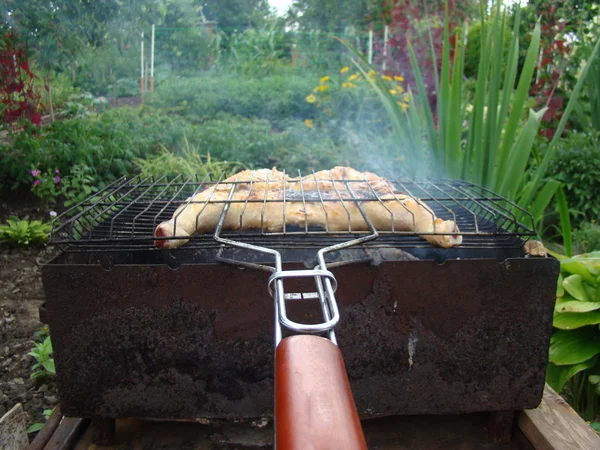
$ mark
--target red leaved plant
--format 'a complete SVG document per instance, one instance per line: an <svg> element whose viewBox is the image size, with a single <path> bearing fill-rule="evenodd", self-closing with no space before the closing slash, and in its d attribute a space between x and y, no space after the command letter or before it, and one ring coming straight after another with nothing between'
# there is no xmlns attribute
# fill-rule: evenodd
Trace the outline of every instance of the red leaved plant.
<svg viewBox="0 0 600 450"><path fill-rule="evenodd" d="M2 118L4 125L13 130L20 128L28 128L31 124L40 125L42 117L37 109L40 102L40 96L34 86L34 76L30 69L28 58L24 45L20 43L14 33L10 31L0 37L0 97L2 105Z"/></svg>

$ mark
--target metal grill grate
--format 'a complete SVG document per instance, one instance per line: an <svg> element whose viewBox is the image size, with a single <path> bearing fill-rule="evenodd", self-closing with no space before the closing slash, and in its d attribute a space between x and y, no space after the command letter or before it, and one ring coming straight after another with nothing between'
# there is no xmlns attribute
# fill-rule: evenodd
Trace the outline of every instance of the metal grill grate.
<svg viewBox="0 0 600 450"><path fill-rule="evenodd" d="M153 234L157 225L172 218L177 208L183 204L194 203L193 196L212 186L230 190L233 184L241 184L242 182L192 178L144 178L119 179L94 196L69 210L54 220L50 242L66 251L126 251L154 249ZM463 238L462 248L520 248L527 237L535 235L532 216L519 207L485 188L462 181L402 180L389 180L396 190L427 206L441 219L455 221ZM288 226L277 232L270 232L264 228L264 205L273 202L289 202L316 203L321 205L327 218L327 203L340 202L344 205L350 202L380 202L387 211L392 214L367 180L332 180L316 181L316 190L311 192L292 193L283 188L283 198L279 200L251 199L252 181L246 198L226 200L209 200L214 203L244 203L239 221L249 203L262 203L261 228L256 230L232 231L224 230L220 236L232 239L241 239L269 247L315 248L334 244L371 232L351 230L331 231L327 222L325 229L297 226ZM392 246L398 248L432 247L413 231L380 231L378 239L364 245L379 247ZM217 248L221 246L210 233L193 236L185 246L189 248ZM343 185L360 186L363 188L357 196L347 196L356 189L343 189ZM326 183L335 188L325 193L318 187Z"/></svg>

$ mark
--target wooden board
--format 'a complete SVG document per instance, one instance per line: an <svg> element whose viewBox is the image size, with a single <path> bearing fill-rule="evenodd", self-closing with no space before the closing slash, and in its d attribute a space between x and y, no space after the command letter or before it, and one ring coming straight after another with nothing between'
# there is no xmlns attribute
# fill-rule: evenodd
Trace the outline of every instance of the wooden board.
<svg viewBox="0 0 600 450"><path fill-rule="evenodd" d="M518 426L536 450L600 450L600 438L585 422L550 386L546 385L541 403L538 408L521 412L518 417Z"/></svg>
<svg viewBox="0 0 600 450"><path fill-rule="evenodd" d="M537 409L518 412L517 423L510 442L497 442L488 434L497 422L489 413L468 414L453 416L409 416L381 418L364 421L363 426L369 450L462 450L466 449L491 450L600 450L600 439L566 402L547 386L545 390L543 400ZM151 450L183 449L210 450L217 448L237 449L272 449L273 424L258 427L239 423L211 423L157 422L132 419L119 419L116 423L115 443L108 446L93 445L94 425L88 420L63 417L52 436L44 450L136 450L140 449Z"/></svg>

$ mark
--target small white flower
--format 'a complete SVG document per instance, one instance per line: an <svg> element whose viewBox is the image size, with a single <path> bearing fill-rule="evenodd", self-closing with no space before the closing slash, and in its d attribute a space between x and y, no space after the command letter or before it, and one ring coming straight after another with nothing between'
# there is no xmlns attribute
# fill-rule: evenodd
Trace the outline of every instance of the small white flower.
<svg viewBox="0 0 600 450"><path fill-rule="evenodd" d="M58 214L54 211L50 211L49 214L51 217L56 217L57 215Z"/></svg>

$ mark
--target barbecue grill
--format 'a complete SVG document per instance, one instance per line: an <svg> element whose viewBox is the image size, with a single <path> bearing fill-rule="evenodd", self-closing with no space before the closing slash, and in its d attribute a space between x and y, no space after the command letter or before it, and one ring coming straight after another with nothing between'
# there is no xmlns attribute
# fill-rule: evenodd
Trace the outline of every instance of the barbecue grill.
<svg viewBox="0 0 600 450"><path fill-rule="evenodd" d="M62 252L42 269L46 301L43 311L52 331L61 409L65 415L96 418L136 417L191 420L202 418L253 419L273 415L273 318L278 312L284 329L277 328L276 341L296 331L310 332L338 340L360 417L419 414L453 414L480 411L506 411L537 407L542 396L559 263L553 258L535 257L525 251L525 241L535 235L532 216L517 206L485 188L459 180L390 180L397 189L427 207L439 218L456 221L464 241L451 249L436 248L412 231L376 230L362 207L367 201L385 203L366 179L332 181L337 188L330 192L300 193L285 192L280 202L317 203L326 212L329 201L358 206L368 230L335 230L289 225L274 233L263 226L268 199L234 199L236 180L134 177L120 179L54 220L51 240ZM217 184L230 192L215 232L189 237L189 242L177 249L158 249L153 245L155 226L171 218L180 205L193 202L193 195ZM261 228L241 231L245 208L253 202L262 203ZM234 201L243 203L239 230L223 230L223 220Z"/></svg>

